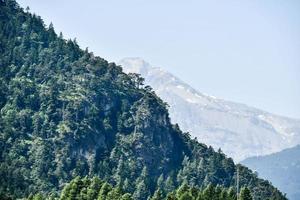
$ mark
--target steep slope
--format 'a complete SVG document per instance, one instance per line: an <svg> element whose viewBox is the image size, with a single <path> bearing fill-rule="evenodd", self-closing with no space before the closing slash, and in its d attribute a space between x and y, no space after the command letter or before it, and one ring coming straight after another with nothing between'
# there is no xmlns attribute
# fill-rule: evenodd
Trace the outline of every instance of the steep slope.
<svg viewBox="0 0 300 200"><path fill-rule="evenodd" d="M257 171L260 176L265 178L269 180L276 186L281 189L281 191L285 192L290 200L295 200L299 199L300 193L300 145L289 149L284 150L280 152L265 156L253 157L245 159L245 160L241 162L253 170Z"/></svg>
<svg viewBox="0 0 300 200"><path fill-rule="evenodd" d="M119 63L123 68L126 73L132 72L141 74L145 79L146 84L150 85L159 96L170 105L169 111L171 119L173 123L178 123L183 130L189 132L193 137L197 137L199 141L203 142L216 148L220 148L228 155L234 158L235 161L239 161L249 156L264 155L280 151L280 150L300 144L300 120L296 120L278 116L241 104L223 100L218 98L201 93L197 91L173 75L159 68L152 67L140 58L127 58L120 61Z"/></svg>
<svg viewBox="0 0 300 200"><path fill-rule="evenodd" d="M190 139L189 135L181 132L178 126L171 124L165 103L148 87L142 87L142 77L123 73L121 67L95 56L90 52L81 50L75 41L63 39L62 33L58 37L51 25L46 29L40 17L24 11L14 0L0 0L0 93L0 199L23 197L36 192L57 195L66 183L77 176L97 176L125 191L132 193L135 199L147 199L156 189L161 188L165 193L173 190L184 182L192 186L221 185L228 187L235 185L235 173L237 166L221 152L216 152L211 148ZM260 179L247 168L239 165L241 186L248 186L256 199L286 199L283 195L267 181Z"/></svg>

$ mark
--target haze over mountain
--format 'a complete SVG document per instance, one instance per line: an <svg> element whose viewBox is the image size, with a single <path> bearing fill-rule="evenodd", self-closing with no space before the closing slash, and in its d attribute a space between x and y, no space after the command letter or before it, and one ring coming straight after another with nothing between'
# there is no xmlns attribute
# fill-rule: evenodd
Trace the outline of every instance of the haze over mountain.
<svg viewBox="0 0 300 200"><path fill-rule="evenodd" d="M296 145L298 146L292 148L286 149L280 152L265 156L253 157L247 159L241 162L245 165L258 172L259 176L267 179L271 182L282 191L286 193L288 198L291 200L298 200L300 195L300 173L299 175L300 169L300 145Z"/></svg>
<svg viewBox="0 0 300 200"><path fill-rule="evenodd" d="M140 73L145 79L145 83L151 86L160 97L170 105L169 111L171 119L173 123L178 123L183 130L189 132L193 137L197 137L199 141L210 145L217 149L220 148L228 155L233 157L235 161L240 161L251 156L264 155L280 151L286 148L292 147L300 143L300 120L279 116L242 104L224 100L199 92L170 73L160 68L155 68L140 58L125 58L119 62L125 72Z"/></svg>

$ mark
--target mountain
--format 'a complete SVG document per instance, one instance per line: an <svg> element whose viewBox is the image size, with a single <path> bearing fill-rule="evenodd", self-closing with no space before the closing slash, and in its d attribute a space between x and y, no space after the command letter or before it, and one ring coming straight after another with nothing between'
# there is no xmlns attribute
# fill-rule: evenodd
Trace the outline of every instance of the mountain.
<svg viewBox="0 0 300 200"><path fill-rule="evenodd" d="M297 120L279 116L254 108L238 103L227 101L201 93L170 73L159 68L155 68L140 58L126 58L118 62L126 73L137 73L142 75L145 79L145 83L149 85L153 88L157 95L170 105L169 109L171 121L179 124L183 131L189 132L192 137L197 137L198 141L212 146L216 149L220 148L228 155L234 158L235 161L240 161L251 156L264 155L276 152L300 144L300 120Z"/></svg>
<svg viewBox="0 0 300 200"><path fill-rule="evenodd" d="M280 152L265 156L254 157L248 158L241 162L242 163L252 169L258 172L260 176L269 180L282 191L286 193L288 198L291 200L295 200L299 199L300 193L300 145L292 148L286 149Z"/></svg>
<svg viewBox="0 0 300 200"><path fill-rule="evenodd" d="M16 199L39 193L50 198L59 196L65 185L76 177L98 177L125 192L133 194L134 199L145 200L160 188L164 195L184 184L194 187L205 187L211 184L229 188L235 186L237 167L240 173L239 180L241 187L248 187L255 199L286 199L279 190L244 166L234 164L233 160L220 151L216 152L210 147L190 138L188 134L182 132L178 125L171 124L166 104L148 87L143 87L143 78L135 74L125 74L120 67L101 58L86 50L81 50L75 40L65 40L62 33L56 34L51 23L47 28L40 17L22 9L14 0L0 0L0 142L0 199ZM70 192L75 195L80 185ZM83 191L83 196L89 191Z"/></svg>

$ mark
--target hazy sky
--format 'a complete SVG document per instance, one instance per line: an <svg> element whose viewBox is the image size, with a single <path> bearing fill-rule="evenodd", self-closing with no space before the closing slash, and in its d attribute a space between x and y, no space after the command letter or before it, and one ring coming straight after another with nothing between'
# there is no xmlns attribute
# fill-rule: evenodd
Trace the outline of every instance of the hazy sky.
<svg viewBox="0 0 300 200"><path fill-rule="evenodd" d="M87 47L96 54L110 61L117 61L125 57L141 57L153 65L161 67L171 72L200 91L222 98L247 104L278 114L293 117L300 118L300 0L218 0L195 1L155 0L54 0L49 1L33 0L18 0L23 7L29 6L31 10L41 16L47 25L52 21L57 32L62 31L66 38L76 38L81 47Z"/></svg>

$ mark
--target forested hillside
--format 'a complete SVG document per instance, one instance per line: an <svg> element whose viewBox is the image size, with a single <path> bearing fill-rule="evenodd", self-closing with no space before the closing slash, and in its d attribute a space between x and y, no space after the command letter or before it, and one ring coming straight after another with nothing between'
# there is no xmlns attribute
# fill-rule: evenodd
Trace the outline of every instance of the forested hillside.
<svg viewBox="0 0 300 200"><path fill-rule="evenodd" d="M78 176L98 177L133 195L134 199L147 199L159 188L164 196L184 183L190 186L205 187L210 184L226 187L234 186L236 181L236 165L220 151L216 152L210 147L191 139L189 134L182 132L177 125L171 125L166 105L148 86L144 87L142 78L135 74L125 74L120 67L101 58L86 50L81 50L75 40L65 40L62 34L56 35L52 24L46 27L40 17L22 9L14 0L0 0L0 138L0 197L13 199L38 194L58 196L65 184ZM247 186L255 199L286 199L283 195L267 181L260 179L247 168L240 165L240 186Z"/></svg>

